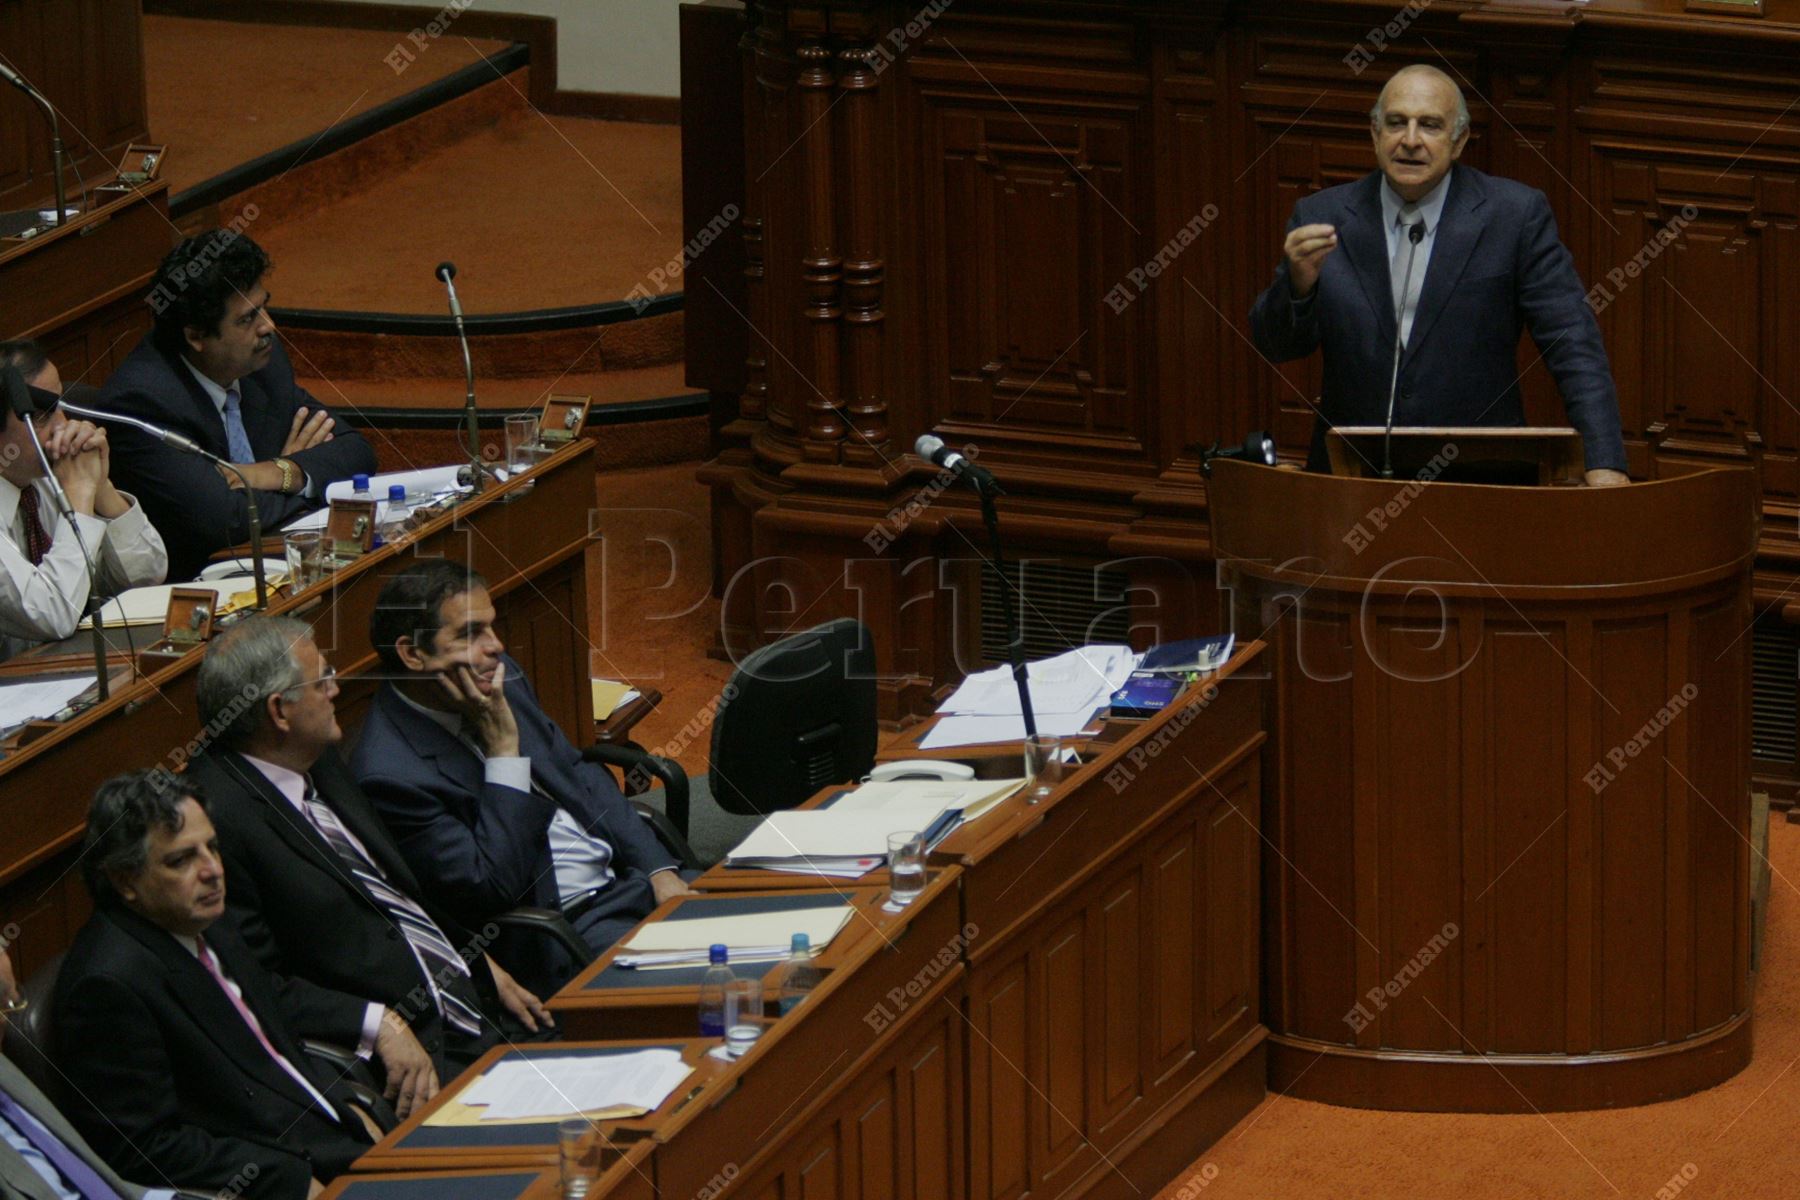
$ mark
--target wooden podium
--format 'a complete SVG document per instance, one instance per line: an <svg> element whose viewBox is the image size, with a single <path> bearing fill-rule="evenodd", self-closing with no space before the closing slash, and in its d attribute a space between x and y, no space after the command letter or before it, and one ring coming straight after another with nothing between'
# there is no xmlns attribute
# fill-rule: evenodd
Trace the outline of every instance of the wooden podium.
<svg viewBox="0 0 1800 1200"><path fill-rule="evenodd" d="M1210 484L1214 542L1238 637L1270 643L1267 727L1275 743L1264 793L1264 1007L1272 1089L1337 1104L1428 1111L1567 1110L1647 1103L1689 1093L1731 1077L1750 1059L1750 759L1751 567L1758 532L1756 479L1749 470L1719 469L1617 489L1504 488L1337 477L1219 461Z"/></svg>

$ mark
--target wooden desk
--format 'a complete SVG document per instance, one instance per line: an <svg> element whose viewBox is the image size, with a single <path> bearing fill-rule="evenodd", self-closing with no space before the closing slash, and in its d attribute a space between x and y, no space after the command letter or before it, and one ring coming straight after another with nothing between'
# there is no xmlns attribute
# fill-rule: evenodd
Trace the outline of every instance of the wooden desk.
<svg viewBox="0 0 1800 1200"><path fill-rule="evenodd" d="M1258 971L1264 680L1261 643L1250 643L1217 674L1152 719L1109 729L1089 760L1039 806L1012 801L945 840L930 895L954 885L954 909L936 899L891 946L828 977L794 1022L780 1022L728 1080L656 1132L655 1175L664 1197L694 1196L729 1165L734 1194L765 1197L829 1194L850 1200L1151 1195L1262 1099L1266 1067Z"/></svg>
<svg viewBox="0 0 1800 1200"><path fill-rule="evenodd" d="M608 1173L633 1143L640 1142L681 1111L710 1084L737 1065L707 1055L720 1039L662 1039L573 1042L493 1047L422 1109L415 1112L360 1158L354 1166L360 1172L462 1168L538 1168L559 1166L558 1117L526 1124L498 1123L469 1126L430 1126L426 1123L497 1063L538 1057L601 1056L652 1048L677 1048L696 1072L656 1110L642 1117L598 1122L600 1134L608 1146L603 1167Z"/></svg>
<svg viewBox="0 0 1800 1200"><path fill-rule="evenodd" d="M690 1036L696 1029L699 986L705 967L646 970L625 969L612 965L622 950L623 939L575 977L548 1002L566 1039ZM849 904L854 910L843 928L826 947L815 950L813 962L825 975L862 961L857 951L870 939L890 939L907 925L911 913L887 913L879 907L886 896L885 888L861 887L834 893L817 889L760 890L750 895L717 893L677 897L658 907L641 926L688 916L721 916L755 907L759 912L793 906ZM782 964L779 960L733 964L734 974L764 982L766 1007L775 1012L775 998L769 991Z"/></svg>
<svg viewBox="0 0 1800 1200"><path fill-rule="evenodd" d="M506 1170L422 1171L373 1175L361 1174L341 1176L325 1188L318 1200L562 1200L560 1169L522 1169ZM639 1147L640 1158L648 1147Z"/></svg>
<svg viewBox="0 0 1800 1200"><path fill-rule="evenodd" d="M376 596L389 573L415 557L447 556L465 561L488 577L510 652L529 673L546 710L565 729L579 733L591 728L585 554L592 546L586 517L592 504L592 444L584 439L560 450L528 473L431 520L407 540L372 553L315 587L271 606L271 611L307 621L344 685L337 705L340 719L353 725L373 695L374 683L361 675L376 662L367 631ZM175 771L204 744L194 701L194 679L202 652L197 651L115 692L107 702L81 714L0 762L0 923L16 922L22 931L12 951L18 970L27 975L68 944L90 909L71 857L83 834L88 803L99 784L122 770L160 766Z"/></svg>
<svg viewBox="0 0 1800 1200"><path fill-rule="evenodd" d="M0 241L0 338L31 337L43 342L65 381L85 380L96 383L104 379L151 325L151 311L141 302L158 264L178 237L168 215L168 181L159 179L140 189L114 196L58 228L25 241Z"/></svg>

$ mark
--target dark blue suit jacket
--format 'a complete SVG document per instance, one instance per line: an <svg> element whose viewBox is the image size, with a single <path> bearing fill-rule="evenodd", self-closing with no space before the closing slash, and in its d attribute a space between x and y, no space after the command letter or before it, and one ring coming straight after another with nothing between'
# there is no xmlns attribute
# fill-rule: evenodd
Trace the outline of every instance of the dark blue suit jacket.
<svg viewBox="0 0 1800 1200"><path fill-rule="evenodd" d="M556 799L486 782L484 765L468 745L406 703L389 683L375 695L350 765L428 896L468 928L478 929L494 915L521 905L557 909L559 900L548 839L548 827L559 806L612 846L616 889L623 880L677 865L602 766L581 762L579 752L543 710L518 664L508 658L505 689L519 728L521 754L531 759L534 782ZM541 983L562 973L543 937L509 938L505 933L490 951L508 970L528 983Z"/></svg>
<svg viewBox="0 0 1800 1200"><path fill-rule="evenodd" d="M1455 166L1409 341L1401 361L1395 425L1514 426L1525 424L1516 354L1521 331L1528 328L1562 394L1570 423L1582 434L1587 468L1626 469L1616 392L1598 325L1543 192L1460 165ZM1298 202L1288 228L1323 222L1337 228L1340 245L1324 261L1316 291L1305 302L1293 302L1285 254L1273 284L1259 297L1251 313L1253 341L1273 361L1293 360L1324 349L1324 381L1309 467L1325 470L1324 435L1327 426L1384 424L1397 324L1380 195L1382 175L1377 171L1356 182L1325 189Z"/></svg>
<svg viewBox="0 0 1800 1200"><path fill-rule="evenodd" d="M233 489L211 463L121 425L109 426L113 483L136 497L168 548L170 582L192 579L215 552L248 541L248 510L242 491ZM101 407L175 430L220 457L229 457L224 423L213 402L178 356L167 355L148 334L102 387ZM280 454L299 406L315 412L324 406L295 383L293 370L278 337L269 365L239 380L244 424L257 461L270 461ZM327 484L376 470L376 457L368 442L337 417L332 440L289 457L323 493ZM259 514L265 536L319 503L298 495L258 491Z"/></svg>

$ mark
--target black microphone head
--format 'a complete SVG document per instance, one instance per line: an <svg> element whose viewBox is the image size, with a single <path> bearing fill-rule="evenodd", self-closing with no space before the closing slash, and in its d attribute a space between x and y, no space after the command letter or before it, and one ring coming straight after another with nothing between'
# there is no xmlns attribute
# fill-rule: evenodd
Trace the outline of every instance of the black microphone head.
<svg viewBox="0 0 1800 1200"><path fill-rule="evenodd" d="M931 434L923 434L916 440L913 453L929 461L935 461L937 456L943 451L945 444L941 438Z"/></svg>
<svg viewBox="0 0 1800 1200"><path fill-rule="evenodd" d="M1425 235L1424 221L1413 222L1409 227L1409 237L1412 244L1417 245L1421 243Z"/></svg>
<svg viewBox="0 0 1800 1200"><path fill-rule="evenodd" d="M447 283L454 278L457 272L455 264L449 261L443 261L436 268L436 277Z"/></svg>

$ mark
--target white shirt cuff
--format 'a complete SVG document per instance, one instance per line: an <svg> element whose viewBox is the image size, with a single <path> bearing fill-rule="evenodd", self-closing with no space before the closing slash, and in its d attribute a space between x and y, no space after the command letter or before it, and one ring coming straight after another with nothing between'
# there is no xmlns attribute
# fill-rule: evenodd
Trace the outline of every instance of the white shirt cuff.
<svg viewBox="0 0 1800 1200"><path fill-rule="evenodd" d="M358 1058L367 1061L372 1057L386 1010L384 1005L371 1002L366 1008L361 1039L356 1051Z"/></svg>
<svg viewBox="0 0 1800 1200"><path fill-rule="evenodd" d="M530 758L525 756L513 757L488 757L485 761L485 781L525 792L531 792Z"/></svg>

